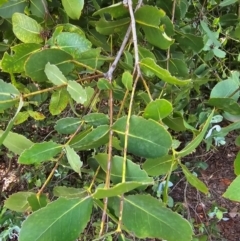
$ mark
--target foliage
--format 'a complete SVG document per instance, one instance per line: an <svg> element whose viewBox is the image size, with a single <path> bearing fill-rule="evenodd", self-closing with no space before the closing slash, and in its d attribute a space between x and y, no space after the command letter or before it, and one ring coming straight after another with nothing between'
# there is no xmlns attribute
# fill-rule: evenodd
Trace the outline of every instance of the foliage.
<svg viewBox="0 0 240 241"><path fill-rule="evenodd" d="M18 156L18 163L36 168L49 162L54 165L50 173L37 193L33 190L27 190L13 194L6 199L5 207L17 212L29 212L28 216L21 226L19 241L50 240L75 241L85 229L96 208L102 210L101 224L97 234L102 238L117 234L120 240L128 240L125 236L134 235L139 238L158 238L170 241L180 240L187 241L193 239L193 230L189 222L180 215L169 208L171 198L168 194L172 172L176 169L181 170L189 183L203 193L208 194L208 187L191 172L181 159L194 152L201 142L205 141L208 149L214 144L220 145L225 143L224 138L229 132L239 128L240 107L238 103L239 95L239 72L235 70L240 59L238 52L240 36L236 1L187 1L133 1L113 2L109 1L55 0L7 0L0 1L1 31L1 48L0 112L8 120L0 127L0 144ZM16 132L21 126L25 128L32 119L44 128L54 122L53 133L45 140L39 136ZM77 180L82 180L81 185L68 184L56 186L52 189L51 180L60 169L73 170L76 174ZM239 181L239 175L223 196L239 202ZM147 194L146 188L155 184L161 179L161 189L157 198ZM106 232L106 215L114 222L113 227ZM234 164L236 176L240 173L239 154ZM223 127L219 124L223 118L233 123ZM182 137L187 133L190 138L185 142Z"/></svg>

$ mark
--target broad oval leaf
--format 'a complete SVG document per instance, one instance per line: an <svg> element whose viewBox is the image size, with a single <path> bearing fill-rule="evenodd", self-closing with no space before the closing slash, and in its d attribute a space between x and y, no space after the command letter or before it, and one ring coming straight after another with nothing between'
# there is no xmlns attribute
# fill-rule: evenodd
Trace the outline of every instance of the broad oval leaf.
<svg viewBox="0 0 240 241"><path fill-rule="evenodd" d="M145 109L144 112L143 116L147 119L150 118L157 121L162 121L160 120L166 117L173 111L172 104L168 101L164 99L156 99L148 104Z"/></svg>
<svg viewBox="0 0 240 241"><path fill-rule="evenodd" d="M75 241L86 226L90 218L91 213L92 209L92 201L91 196L83 199L69 199L61 198L51 203L45 207L31 214L23 223L19 237L19 241L44 241L48 240L67 241ZM64 228L64 233L59 231Z"/></svg>
<svg viewBox="0 0 240 241"><path fill-rule="evenodd" d="M55 126L54 127L54 128L58 133L63 134L73 134L77 129L82 122L80 118L79 118L68 117L61 119L57 121Z"/></svg>
<svg viewBox="0 0 240 241"><path fill-rule="evenodd" d="M223 195L223 197L230 199L230 200L240 202L240 176L237 176L230 185L227 189L227 190Z"/></svg>
<svg viewBox="0 0 240 241"><path fill-rule="evenodd" d="M174 165L173 169L177 168L176 167L176 163L175 165L173 159L172 161L172 156L168 155L162 157L154 159L147 159L144 163L142 167L148 174L148 175L155 176L164 175L168 173L171 168L172 165Z"/></svg>
<svg viewBox="0 0 240 241"><path fill-rule="evenodd" d="M12 84L4 82L1 78L0 81L0 110L4 110L11 107L12 106L16 103L15 97L19 96L20 94L20 93Z"/></svg>
<svg viewBox="0 0 240 241"><path fill-rule="evenodd" d="M59 197L63 197L69 199L79 198L83 198L88 196L87 190L86 189L82 189L70 187L62 186L55 186L53 192L54 196Z"/></svg>
<svg viewBox="0 0 240 241"><path fill-rule="evenodd" d="M114 33L121 32L127 29L128 25L130 21L130 19L128 18L119 19L115 21L108 21L104 18L102 18L97 22L95 23L96 27L96 29L100 34L107 35Z"/></svg>
<svg viewBox="0 0 240 241"><path fill-rule="evenodd" d="M24 13L24 9L27 7L28 3L24 0L17 0L19 1L11 0L7 0L7 2L5 4L1 5L0 10L0 15L2 18L6 18L8 19L12 18L12 16L13 14L18 12L19 13Z"/></svg>
<svg viewBox="0 0 240 241"><path fill-rule="evenodd" d="M25 43L42 43L43 41L43 39L40 34L43 29L37 22L37 21L29 17L24 14L20 13L14 13L12 18L13 30L14 33L18 39Z"/></svg>
<svg viewBox="0 0 240 241"><path fill-rule="evenodd" d="M67 145L66 147L65 145L65 148L67 159L71 167L74 171L80 175L81 173L81 168L83 164L83 163L80 159L80 157L71 147Z"/></svg>
<svg viewBox="0 0 240 241"><path fill-rule="evenodd" d="M230 5L231 5L237 2L237 0L224 0L222 1L221 1L219 5L220 7L224 7Z"/></svg>
<svg viewBox="0 0 240 241"><path fill-rule="evenodd" d="M237 101L231 98L211 98L208 102L208 104L215 107L219 109L221 109L233 115L240 115L240 106Z"/></svg>
<svg viewBox="0 0 240 241"><path fill-rule="evenodd" d="M7 136L3 142L3 145L15 154L18 155L19 155L25 150L31 147L34 143L28 139L24 136L13 132L9 132ZM4 132L0 130L0 136L0 138L2 134Z"/></svg>
<svg viewBox="0 0 240 241"><path fill-rule="evenodd" d="M124 196L123 200L124 202L123 213L123 217L122 221L125 228L130 232L135 234L138 238L142 238L144 239L150 237L154 238L158 238L170 241L191 241L193 232L192 233L192 228L188 221L178 214L163 206L163 204L158 200L149 195L131 195L129 196ZM109 198L109 207L115 211L115 215L119 216L119 206L120 198L116 197L117 198ZM132 221L134 216L134 222Z"/></svg>
<svg viewBox="0 0 240 241"><path fill-rule="evenodd" d="M83 8L84 4L84 0L62 0L62 2L64 9L69 17L73 19L79 19L81 15L81 12Z"/></svg>
<svg viewBox="0 0 240 241"><path fill-rule="evenodd" d="M87 95L86 91L80 84L75 81L68 81L67 90L72 98L78 103L83 104L87 101Z"/></svg>
<svg viewBox="0 0 240 241"><path fill-rule="evenodd" d="M95 127L102 125L106 125L109 124L109 120L108 116L102 113L92 113L85 115L82 119L87 123Z"/></svg>
<svg viewBox="0 0 240 241"><path fill-rule="evenodd" d="M66 78L59 69L56 65L51 64L48 62L45 67L44 71L49 80L55 85L63 85L67 84L68 80Z"/></svg>
<svg viewBox="0 0 240 241"><path fill-rule="evenodd" d="M98 127L94 129L80 140L78 140L78 136L74 137L70 143L71 144L70 146L78 150L85 150L93 148L96 148L102 145L107 143L108 141L109 126L107 125L101 125L103 126L98 126Z"/></svg>
<svg viewBox="0 0 240 241"><path fill-rule="evenodd" d="M192 81L190 80L182 80L178 79L170 74L167 70L162 68L155 63L153 59L149 58L144 58L146 59L141 60L140 65L142 69L146 71L147 70L151 72L164 81L170 84L183 85L189 84Z"/></svg>
<svg viewBox="0 0 240 241"><path fill-rule="evenodd" d="M72 61L72 56L64 51L59 49L43 49L43 50L33 54L28 58L25 64L25 69L26 75L30 77L33 81L40 82L44 82L48 81L48 79L44 71L45 67L48 62L55 65L60 69L63 74L63 75L67 75L69 72L73 70L74 66L70 61L71 59Z"/></svg>
<svg viewBox="0 0 240 241"><path fill-rule="evenodd" d="M197 53L201 51L204 46L203 38L202 36L198 36L191 34L185 34L181 33L181 36L177 39L179 44L180 44L180 47L184 49L190 49Z"/></svg>
<svg viewBox="0 0 240 241"><path fill-rule="evenodd" d="M22 153L19 158L18 162L21 164L33 164L40 163L44 161L47 161L51 159L56 155L62 151L62 145L56 143L52 141L48 141L50 142L45 142L34 144L28 149L23 152Z"/></svg>
<svg viewBox="0 0 240 241"><path fill-rule="evenodd" d="M125 71L122 76L122 82L127 90L130 91L132 90L133 78L133 77L129 71Z"/></svg>
<svg viewBox="0 0 240 241"><path fill-rule="evenodd" d="M152 184L153 183L149 183L133 182L126 182L122 183L119 183L112 187L107 189L103 188L97 188L96 192L93 194L93 198L100 199L102 199L108 197L112 197L124 194L125 193L129 192L141 186L148 185Z"/></svg>
<svg viewBox="0 0 240 241"><path fill-rule="evenodd" d="M31 3L30 6L31 13L36 16L43 19L47 13L46 12L45 8L49 7L48 6L47 1L45 0L40 0L42 1L36 0L30 0Z"/></svg>
<svg viewBox="0 0 240 241"><path fill-rule="evenodd" d="M152 120L145 120L144 118L136 116L131 116L130 120L128 141L128 145L127 147L128 151L136 155L148 158L155 158L166 155L171 147L172 143L172 140L170 135L164 127L158 123ZM113 130L117 133L120 138L122 147L124 144L127 117L122 117L115 122L113 126Z"/></svg>
<svg viewBox="0 0 240 241"><path fill-rule="evenodd" d="M41 194L40 196L34 193L35 194L33 194L27 198L27 200L33 212L34 212L46 206L48 202L48 198L47 197L45 194Z"/></svg>
<svg viewBox="0 0 240 241"><path fill-rule="evenodd" d="M10 55L6 52L4 52L4 55L1 61L1 67L4 72L13 73L20 73L24 71L24 66L25 62L29 56L30 55L41 48L41 46L40 44L30 43L25 43L17 45L16 45L12 47L11 48L12 51L16 53L14 55Z"/></svg>
<svg viewBox="0 0 240 241"><path fill-rule="evenodd" d="M136 182L149 183L153 182L153 178L149 177L145 171L140 168L140 166L128 159L127 158L126 167L126 171L125 178L127 182ZM122 173L123 162L123 157L117 156L113 156L112 158L111 171L111 181L115 184L120 183L122 180L123 171ZM102 154L99 154L94 157L95 159L104 171L107 172L108 160L108 155L106 154L100 153Z"/></svg>
<svg viewBox="0 0 240 241"><path fill-rule="evenodd" d="M238 100L240 91L238 90L239 86L239 83L235 81L231 78L231 79L224 80L220 82L217 83L213 88L210 95L210 99L213 98L229 98L233 99L237 101ZM231 94L235 93L234 94L234 95Z"/></svg>
<svg viewBox="0 0 240 241"><path fill-rule="evenodd" d="M65 88L57 90L52 94L51 98L49 108L50 113L53 115L57 115L61 113L67 106L69 101L69 95Z"/></svg>
<svg viewBox="0 0 240 241"><path fill-rule="evenodd" d="M13 211L20 212L26 212L27 210L30 211L30 206L28 202L28 197L34 194L35 193L29 192L18 192L11 195L5 200L4 205L4 206Z"/></svg>
<svg viewBox="0 0 240 241"><path fill-rule="evenodd" d="M55 46L67 52L73 56L75 58L81 57L80 56L80 54L88 50L90 50L92 45L90 41L86 39L86 37L77 33L61 32L55 39Z"/></svg>

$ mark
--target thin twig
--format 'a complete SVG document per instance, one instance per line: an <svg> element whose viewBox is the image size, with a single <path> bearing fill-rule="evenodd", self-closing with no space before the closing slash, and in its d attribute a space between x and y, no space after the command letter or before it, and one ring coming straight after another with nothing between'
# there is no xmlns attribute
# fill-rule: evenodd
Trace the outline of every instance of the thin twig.
<svg viewBox="0 0 240 241"><path fill-rule="evenodd" d="M129 105L129 110L126 122L125 136L124 143L123 165L122 168L122 182L123 184L126 180L126 172L127 154L128 140L130 124L130 120L132 112L134 98L135 92L139 78L141 77L141 73L139 63L139 55L137 42L136 23L134 13L133 11L132 0L128 0L129 14L130 12L131 20L132 36L134 47L135 62L134 73L132 74L136 74L136 77L134 82ZM122 194L120 199L119 216L118 226L116 231L121 233L122 229L122 222L123 212L124 198L124 194ZM138 5L139 6L141 6L143 0L139 0Z"/></svg>

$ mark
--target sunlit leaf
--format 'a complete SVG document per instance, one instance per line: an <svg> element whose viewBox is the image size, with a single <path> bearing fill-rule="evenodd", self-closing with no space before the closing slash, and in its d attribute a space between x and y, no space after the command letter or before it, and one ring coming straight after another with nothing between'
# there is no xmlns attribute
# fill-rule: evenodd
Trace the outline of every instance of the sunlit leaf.
<svg viewBox="0 0 240 241"><path fill-rule="evenodd" d="M189 223L181 216L167 208L158 200L149 195L133 195L129 196L124 196L123 220L122 221L124 226L129 232L134 233L136 237L144 239L148 237L159 238L170 241L188 241L192 240L192 229ZM120 198L109 198L109 207L115 211L115 215L119 216L119 206ZM134 216L134 222L132 221Z"/></svg>
<svg viewBox="0 0 240 241"><path fill-rule="evenodd" d="M148 70L164 81L170 84L182 85L186 85L186 84L190 83L190 80L182 80L178 79L170 74L167 70L162 68L155 63L153 59L148 58L144 58L140 63L140 65L143 70L147 69Z"/></svg>
<svg viewBox="0 0 240 241"><path fill-rule="evenodd" d="M34 144L28 149L22 152L19 158L18 162L22 164L33 164L38 163L49 160L62 151L62 146L52 141L48 141L50 142L45 142Z"/></svg>
<svg viewBox="0 0 240 241"><path fill-rule="evenodd" d="M12 18L13 30L14 33L18 39L25 43L39 43L43 42L43 40L40 34L43 29L40 24L39 24L33 19L29 17L24 14L18 13L14 13Z"/></svg>
<svg viewBox="0 0 240 241"><path fill-rule="evenodd" d="M81 11L82 11L84 4L84 0L70 0L72 1L66 0L62 0L62 2L64 9L69 17L73 19L79 19L81 15Z"/></svg>
<svg viewBox="0 0 240 241"><path fill-rule="evenodd" d="M91 213L92 209L92 201L91 196L83 199L69 199L61 198L51 203L45 207L33 213L23 222L19 238L19 241L41 241L52 240L65 241L67 240L72 241L76 240L87 224L90 218ZM64 226L64 232L58 232L63 228Z"/></svg>
<svg viewBox="0 0 240 241"><path fill-rule="evenodd" d="M171 146L172 140L170 135L163 126L156 122L152 120L145 120L144 118L136 116L131 116L129 126L128 144L127 148L129 152L133 153L133 154L148 158L154 158L166 155L168 151ZM113 130L117 133L120 138L122 147L124 144L127 117L122 117L115 122L113 126Z"/></svg>

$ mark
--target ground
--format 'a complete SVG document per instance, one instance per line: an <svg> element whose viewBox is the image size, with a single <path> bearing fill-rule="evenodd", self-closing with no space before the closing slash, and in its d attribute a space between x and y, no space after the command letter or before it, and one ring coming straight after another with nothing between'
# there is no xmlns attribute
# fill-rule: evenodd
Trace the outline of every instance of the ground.
<svg viewBox="0 0 240 241"><path fill-rule="evenodd" d="M209 189L209 194L205 195L200 193L194 188L187 184L185 179L180 172L179 175L179 181L175 184L170 193L175 202L183 203L182 213L187 218L192 221L195 227L195 232L200 236L204 233L207 238L201 240L216 241L240 241L240 207L239 203L230 201L222 197L222 195L235 177L233 166L233 162L238 150L234 143L235 136L227 139L227 145L214 149L208 152L207 153L204 146L199 147L196 152L184 159L185 164L187 162L193 166L193 170L195 170L193 164L200 161L208 164L208 168L206 170L196 169L201 180L206 184ZM19 173L23 172L13 157L10 167L8 160L4 154L4 151L0 156L1 160L0 167L0 185L2 193L1 200L1 205L3 204L4 198L10 194L24 189L24 183L19 182ZM227 210L223 217L229 219L226 221L220 221L216 218L211 219L208 215L215 206L220 210Z"/></svg>

